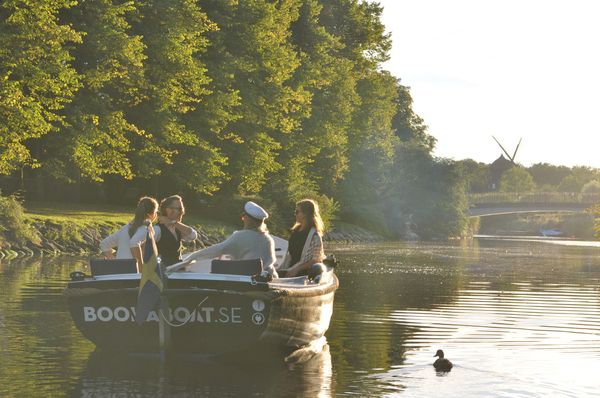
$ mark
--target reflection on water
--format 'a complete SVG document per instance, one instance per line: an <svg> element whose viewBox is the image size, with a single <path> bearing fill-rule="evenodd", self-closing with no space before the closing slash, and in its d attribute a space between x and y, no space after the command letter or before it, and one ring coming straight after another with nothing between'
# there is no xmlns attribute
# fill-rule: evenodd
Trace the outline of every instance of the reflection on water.
<svg viewBox="0 0 600 398"><path fill-rule="evenodd" d="M317 352L304 353L294 363L287 363L279 358L264 358L263 353L257 352L247 354L245 358L221 360L196 358L175 358L163 364L155 357L117 357L99 352L93 352L90 356L76 386L67 395L75 397L116 397L123 396L128 392L135 392L136 396L150 397L233 396L284 396L291 391L301 396L320 397L330 396L331 376L331 356L327 345Z"/></svg>
<svg viewBox="0 0 600 398"><path fill-rule="evenodd" d="M243 357L224 360L174 359L163 365L151 358L105 356L86 341L72 324L61 294L70 271L84 267L83 259L71 258L0 262L0 396L70 396L74 397L135 396L329 396L334 395L383 396L433 396L442 393L449 396L592 396L597 394L596 375L600 358L600 248L585 243L530 240L499 240L488 238L468 242L438 243L397 243L370 245L339 245L331 248L343 262L338 272L341 284L336 296L334 312L326 344L298 352L286 360L263 353L248 353ZM436 374L431 365L436 349L442 348L455 365L449 374Z"/></svg>

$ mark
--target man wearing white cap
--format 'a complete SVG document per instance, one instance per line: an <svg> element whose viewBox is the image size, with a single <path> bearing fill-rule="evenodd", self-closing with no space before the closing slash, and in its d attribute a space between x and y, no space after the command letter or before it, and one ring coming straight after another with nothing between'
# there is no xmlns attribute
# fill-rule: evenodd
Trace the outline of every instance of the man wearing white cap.
<svg viewBox="0 0 600 398"><path fill-rule="evenodd" d="M186 261L216 258L222 255L230 255L232 260L262 259L263 265L263 270L266 271L274 277L277 277L277 273L274 267L276 260L274 241L268 232L265 224L268 214L263 208L253 202L250 201L245 204L242 216L242 220L244 224L244 229L240 231L236 231L224 241L204 249L191 253L186 259ZM189 270L194 271L194 265L192 265Z"/></svg>

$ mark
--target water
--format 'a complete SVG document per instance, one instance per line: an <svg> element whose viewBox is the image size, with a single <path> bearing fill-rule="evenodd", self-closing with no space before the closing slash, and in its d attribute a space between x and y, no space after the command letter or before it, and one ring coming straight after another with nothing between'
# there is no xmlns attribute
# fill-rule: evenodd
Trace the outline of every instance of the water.
<svg viewBox="0 0 600 398"><path fill-rule="evenodd" d="M326 344L320 352L299 352L294 363L286 363L280 358L243 358L227 361L177 360L163 366L153 358L114 357L94 352L94 346L82 337L71 321L61 294L69 272L85 265L85 259L72 257L0 262L0 397L93 397L362 396L428 397L441 394L446 396L525 397L555 396L574 397L598 396L600 361L600 245L589 243L483 238L470 242L432 243L395 243L371 245L338 245L330 248L343 261L338 273L341 285L336 297L333 317ZM435 351L441 347L455 366L449 374L437 374L431 365Z"/></svg>

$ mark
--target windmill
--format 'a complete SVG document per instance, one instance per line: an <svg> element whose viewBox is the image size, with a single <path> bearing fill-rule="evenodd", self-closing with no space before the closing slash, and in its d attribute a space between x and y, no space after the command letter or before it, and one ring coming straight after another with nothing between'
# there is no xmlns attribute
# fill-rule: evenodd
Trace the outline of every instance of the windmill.
<svg viewBox="0 0 600 398"><path fill-rule="evenodd" d="M519 141L512 156L508 152L493 135L492 137L494 140L500 147L507 158L506 159L502 153L498 159L497 159L489 166L490 190L495 191L499 185L499 182L502 175L506 171L517 165L515 161L516 156L522 140L522 137Z"/></svg>
<svg viewBox="0 0 600 398"><path fill-rule="evenodd" d="M516 166L515 159L517 153L521 143L522 139L522 137L519 141L512 156L511 156L494 136L492 136L492 137L506 155L512 164ZM503 157L502 154L501 157Z"/></svg>

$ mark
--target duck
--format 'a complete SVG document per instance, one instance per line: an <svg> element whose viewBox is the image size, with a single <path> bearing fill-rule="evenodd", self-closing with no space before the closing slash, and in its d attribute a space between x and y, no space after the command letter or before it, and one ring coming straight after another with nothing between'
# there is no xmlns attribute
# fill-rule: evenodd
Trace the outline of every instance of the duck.
<svg viewBox="0 0 600 398"><path fill-rule="evenodd" d="M444 359L444 354L443 350L439 349L434 356L435 357L439 357L433 364L434 367L436 371L447 372L451 370L453 366L452 362L445 358Z"/></svg>

